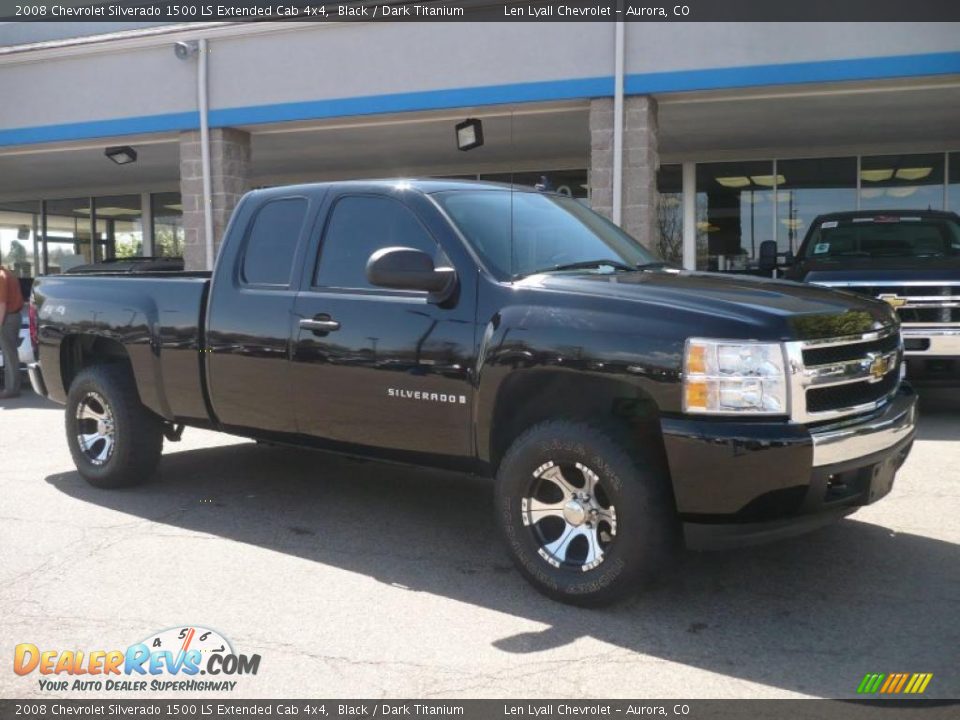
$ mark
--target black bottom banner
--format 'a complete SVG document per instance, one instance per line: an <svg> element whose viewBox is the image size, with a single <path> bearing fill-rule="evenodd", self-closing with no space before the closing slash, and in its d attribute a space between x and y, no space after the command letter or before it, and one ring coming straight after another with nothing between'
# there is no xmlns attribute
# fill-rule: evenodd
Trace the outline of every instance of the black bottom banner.
<svg viewBox="0 0 960 720"><path fill-rule="evenodd" d="M829 720L872 720L876 718L903 720L936 720L959 717L960 701L930 700L672 700L607 701L603 700L430 700L88 700L0 700L0 720L11 718L123 718L127 717L174 718L228 718L239 717L328 718L332 720L358 720L372 718L460 718L464 720L562 720L570 718L669 718L699 720L722 718Z"/></svg>

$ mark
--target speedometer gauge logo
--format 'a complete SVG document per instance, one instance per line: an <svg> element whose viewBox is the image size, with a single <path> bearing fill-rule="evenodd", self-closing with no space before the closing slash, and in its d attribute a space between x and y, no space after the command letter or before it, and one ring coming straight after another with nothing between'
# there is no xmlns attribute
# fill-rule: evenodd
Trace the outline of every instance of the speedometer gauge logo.
<svg viewBox="0 0 960 720"><path fill-rule="evenodd" d="M199 651L204 658L213 653L233 654L233 648L229 640L215 630L201 626L191 626L169 628L158 632L141 641L153 651L170 651L174 653L186 653L192 650Z"/></svg>

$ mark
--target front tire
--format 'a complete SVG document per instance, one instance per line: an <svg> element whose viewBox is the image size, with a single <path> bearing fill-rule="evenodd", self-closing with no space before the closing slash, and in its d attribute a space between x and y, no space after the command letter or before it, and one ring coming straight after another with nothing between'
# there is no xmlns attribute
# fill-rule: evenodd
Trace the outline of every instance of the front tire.
<svg viewBox="0 0 960 720"><path fill-rule="evenodd" d="M124 365L103 365L86 368L77 375L70 387L66 406L65 419L68 446L78 471L92 485L99 488L117 488L142 484L155 473L162 452L163 436L162 422L142 405L130 370Z"/></svg>
<svg viewBox="0 0 960 720"><path fill-rule="evenodd" d="M519 570L539 591L556 600L580 606L601 606L626 598L660 570L676 545L677 521L666 475L657 462L638 459L617 430L580 422L558 420L541 423L522 434L509 449L497 472L496 499L497 519L511 555Z"/></svg>

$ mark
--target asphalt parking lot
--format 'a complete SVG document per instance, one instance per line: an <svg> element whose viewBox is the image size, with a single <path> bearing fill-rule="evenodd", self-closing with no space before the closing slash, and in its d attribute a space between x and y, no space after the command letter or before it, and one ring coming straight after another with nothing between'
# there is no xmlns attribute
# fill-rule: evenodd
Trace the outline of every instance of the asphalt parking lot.
<svg viewBox="0 0 960 720"><path fill-rule="evenodd" d="M601 611L578 610L543 599L522 580L499 545L491 518L491 489L481 480L257 445L249 441L188 429L181 444L168 444L158 480L125 492L89 488L73 469L63 436L62 409L30 394L0 404L0 622L8 663L16 643L29 642L50 649L119 649L168 627L194 623L218 629L242 652L262 655L259 674L242 678L232 697L555 697L559 698L850 697L866 672L933 672L927 696L960 698L960 393L925 392L919 438L891 496L839 524L805 537L769 546L719 554L685 554L672 573L636 601ZM0 666L0 697L41 696L36 674L23 678Z"/></svg>

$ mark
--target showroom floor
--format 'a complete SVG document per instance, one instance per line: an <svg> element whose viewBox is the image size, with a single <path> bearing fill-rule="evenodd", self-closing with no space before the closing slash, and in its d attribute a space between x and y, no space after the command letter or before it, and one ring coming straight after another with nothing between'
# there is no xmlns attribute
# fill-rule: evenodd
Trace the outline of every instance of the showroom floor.
<svg viewBox="0 0 960 720"><path fill-rule="evenodd" d="M42 649L121 650L166 628L190 625L218 630L241 653L262 655L258 675L241 677L230 697L319 698L544 697L611 698L851 696L867 672L933 672L926 696L960 697L957 657L960 637L960 393L927 392L918 441L890 497L834 527L781 544L720 554L685 554L674 572L636 601L609 610L590 611L561 606L536 594L512 568L494 533L489 483L473 479L262 446L207 432L187 430L181 444L168 444L158 481L127 491L97 491L75 473L63 437L62 409L31 395L0 403L0 633L8 659L17 643L33 643ZM37 675L17 676L7 667L0 675L0 698L42 696ZM50 696L83 697L83 693L55 692Z"/></svg>

